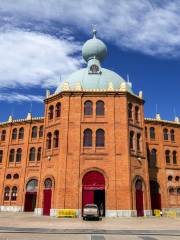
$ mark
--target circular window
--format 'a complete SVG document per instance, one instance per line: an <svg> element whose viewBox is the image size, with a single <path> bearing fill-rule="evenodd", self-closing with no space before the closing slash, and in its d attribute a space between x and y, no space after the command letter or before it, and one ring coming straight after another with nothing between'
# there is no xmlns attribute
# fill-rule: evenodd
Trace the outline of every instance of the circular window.
<svg viewBox="0 0 180 240"><path fill-rule="evenodd" d="M173 177L171 175L169 176L168 177L168 181L172 181Z"/></svg>
<svg viewBox="0 0 180 240"><path fill-rule="evenodd" d="M177 181L179 181L180 177L178 176L176 176L175 179Z"/></svg>
<svg viewBox="0 0 180 240"><path fill-rule="evenodd" d="M6 177L6 179L11 179L12 178L11 174L7 174Z"/></svg>
<svg viewBox="0 0 180 240"><path fill-rule="evenodd" d="M19 179L19 174L15 173L17 174L14 174L13 178L15 179Z"/></svg>

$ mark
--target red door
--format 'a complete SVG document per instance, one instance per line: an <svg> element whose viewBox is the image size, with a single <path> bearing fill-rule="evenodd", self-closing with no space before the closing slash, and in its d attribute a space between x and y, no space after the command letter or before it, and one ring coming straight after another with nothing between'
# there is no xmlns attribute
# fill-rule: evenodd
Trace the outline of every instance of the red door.
<svg viewBox="0 0 180 240"><path fill-rule="evenodd" d="M83 209L85 205L88 204L93 204L94 202L94 191L92 190L83 190Z"/></svg>
<svg viewBox="0 0 180 240"><path fill-rule="evenodd" d="M49 216L50 214L51 204L52 190L50 189L44 189L44 195L43 210L43 215L47 215Z"/></svg>
<svg viewBox="0 0 180 240"><path fill-rule="evenodd" d="M35 192L26 192L25 199L24 211L27 212L33 212L35 208L36 204L36 199L37 193Z"/></svg>
<svg viewBox="0 0 180 240"><path fill-rule="evenodd" d="M144 216L143 199L143 191L141 190L137 190L136 188L136 204L137 216Z"/></svg>

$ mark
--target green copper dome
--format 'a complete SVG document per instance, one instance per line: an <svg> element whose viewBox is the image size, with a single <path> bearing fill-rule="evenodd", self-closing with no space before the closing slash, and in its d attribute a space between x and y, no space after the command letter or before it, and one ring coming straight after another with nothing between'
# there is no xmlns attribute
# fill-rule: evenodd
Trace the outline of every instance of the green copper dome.
<svg viewBox="0 0 180 240"><path fill-rule="evenodd" d="M82 52L83 57L87 63L87 67L79 70L71 74L65 81L61 82L59 86L56 91L56 93L63 91L77 91L81 90L88 91L127 91L133 93L131 88L131 84L123 79L123 78L113 71L106 69L101 67L101 61L106 57L107 53L107 48L105 44L100 40L96 38L96 30L93 30L93 38L89 40L83 45Z"/></svg>

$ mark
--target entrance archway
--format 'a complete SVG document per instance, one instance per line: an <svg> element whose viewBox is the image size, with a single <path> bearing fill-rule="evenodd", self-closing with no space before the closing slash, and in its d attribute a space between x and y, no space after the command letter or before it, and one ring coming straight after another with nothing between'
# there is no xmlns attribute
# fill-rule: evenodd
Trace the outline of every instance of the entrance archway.
<svg viewBox="0 0 180 240"><path fill-rule="evenodd" d="M100 172L96 171L91 171L87 173L86 173L82 181L82 210L86 204L97 204L97 205L100 210L102 216L105 216L105 179L103 175Z"/></svg>
<svg viewBox="0 0 180 240"><path fill-rule="evenodd" d="M27 212L33 212L36 206L37 191L38 181L39 180L33 179L29 181L26 186L26 191L25 198L24 211Z"/></svg>
<svg viewBox="0 0 180 240"><path fill-rule="evenodd" d="M152 210L157 209L161 210L161 196L159 192L159 183L158 185L157 181L150 181L150 186L151 202L151 206Z"/></svg>
<svg viewBox="0 0 180 240"><path fill-rule="evenodd" d="M144 210L143 197L142 182L140 179L138 179L135 184L136 198L136 205L137 215L138 217L143 216L144 216Z"/></svg>
<svg viewBox="0 0 180 240"><path fill-rule="evenodd" d="M51 205L52 191L52 180L49 178L47 178L44 183L43 199L43 215L45 215L49 216L50 214Z"/></svg>

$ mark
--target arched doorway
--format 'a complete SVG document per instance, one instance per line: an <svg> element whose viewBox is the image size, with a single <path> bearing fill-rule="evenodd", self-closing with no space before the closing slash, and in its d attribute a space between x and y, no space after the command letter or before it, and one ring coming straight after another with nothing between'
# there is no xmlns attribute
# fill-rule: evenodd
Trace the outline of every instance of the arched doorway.
<svg viewBox="0 0 180 240"><path fill-rule="evenodd" d="M139 178L138 181L137 179L135 183L136 197L136 205L137 215L138 217L143 216L144 216L144 210L143 197L142 182Z"/></svg>
<svg viewBox="0 0 180 240"><path fill-rule="evenodd" d="M161 196L159 192L159 183L158 185L157 181L150 181L150 186L151 202L151 206L152 210L157 209L161 210Z"/></svg>
<svg viewBox="0 0 180 240"><path fill-rule="evenodd" d="M104 213L101 215L105 216L105 181L104 176L99 172L95 171L91 171L87 173L86 173L82 181L82 207L83 209L86 204L97 204L98 208Z"/></svg>
<svg viewBox="0 0 180 240"><path fill-rule="evenodd" d="M49 216L50 214L51 205L52 191L52 180L49 178L47 178L44 183L43 199L43 215L45 215Z"/></svg>
<svg viewBox="0 0 180 240"><path fill-rule="evenodd" d="M29 181L26 186L26 191L25 198L24 211L27 212L33 212L36 206L37 191L38 181L39 180L33 179Z"/></svg>

